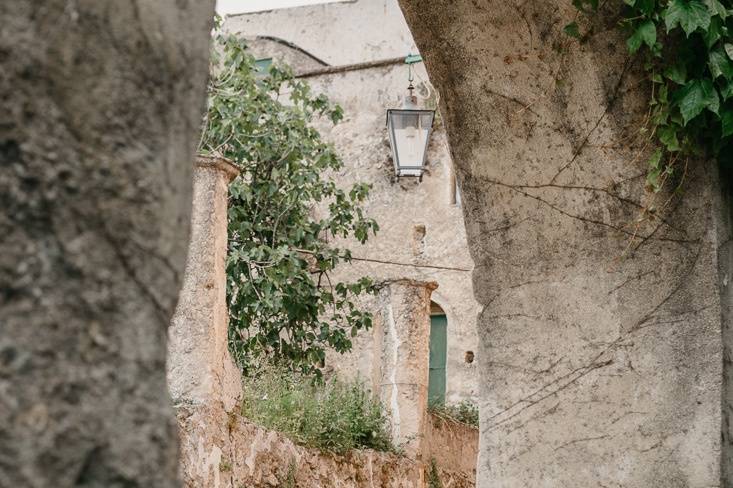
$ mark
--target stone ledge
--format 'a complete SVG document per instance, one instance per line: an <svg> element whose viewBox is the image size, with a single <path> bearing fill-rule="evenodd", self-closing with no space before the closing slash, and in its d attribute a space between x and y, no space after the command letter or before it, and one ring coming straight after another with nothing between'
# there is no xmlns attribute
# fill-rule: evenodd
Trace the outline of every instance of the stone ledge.
<svg viewBox="0 0 733 488"><path fill-rule="evenodd" d="M381 288L390 285L394 284L417 287L426 288L432 291L438 288L438 283L434 281L423 281L407 278L397 278L395 279L388 279L377 283L376 286Z"/></svg>
<svg viewBox="0 0 733 488"><path fill-rule="evenodd" d="M225 173L230 181L234 180L240 173L239 168L226 158L206 155L198 155L194 164L195 168L213 169Z"/></svg>

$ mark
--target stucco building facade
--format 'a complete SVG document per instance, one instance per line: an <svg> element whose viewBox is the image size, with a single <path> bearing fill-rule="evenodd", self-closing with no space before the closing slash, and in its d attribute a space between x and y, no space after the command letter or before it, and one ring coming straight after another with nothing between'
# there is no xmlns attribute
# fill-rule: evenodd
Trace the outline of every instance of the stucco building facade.
<svg viewBox="0 0 733 488"><path fill-rule="evenodd" d="M418 52L396 0L361 0L352 2L336 3L229 16L224 24L227 30L247 38L253 54L265 66L270 62L285 62L293 68L298 78L306 79L315 92L323 93L343 107L345 118L336 127L324 122L319 128L324 138L335 145L345 164L343 170L335 175L338 184L346 188L357 182L370 183L373 189L365 206L366 214L377 220L381 230L364 245L349 243L355 260L337 269L336 279L347 281L370 275L378 282L405 279L438 284L432 295L431 321L433 330L430 387L433 398L441 398L440 367L445 367L445 400L448 404L477 399L476 367L482 359L477 353L476 318L480 309L473 295L471 276L473 265L468 250L458 187L443 124L437 114L428 148L426 171L422 178L396 176L385 122L387 109L399 107L408 87L408 67L404 61L407 55ZM352 352L345 355L329 354L325 366L345 377L361 377L376 391L383 389L386 364L380 349L390 331L379 296L364 300L364 306L376 313L373 331L361 333L355 340ZM416 63L413 67L418 104L423 108L436 109L439 96L429 82L424 66Z"/></svg>

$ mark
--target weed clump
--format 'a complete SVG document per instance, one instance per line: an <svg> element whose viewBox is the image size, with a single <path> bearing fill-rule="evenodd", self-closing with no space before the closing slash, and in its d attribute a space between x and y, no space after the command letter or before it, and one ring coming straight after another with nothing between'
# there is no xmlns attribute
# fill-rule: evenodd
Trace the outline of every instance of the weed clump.
<svg viewBox="0 0 733 488"><path fill-rule="evenodd" d="M336 378L326 382L314 382L312 378L275 368L266 368L244 379L243 415L266 428L281 432L299 444L341 454L352 449L369 448L381 451L396 451L391 442L389 421L380 402L359 382L346 382Z"/></svg>

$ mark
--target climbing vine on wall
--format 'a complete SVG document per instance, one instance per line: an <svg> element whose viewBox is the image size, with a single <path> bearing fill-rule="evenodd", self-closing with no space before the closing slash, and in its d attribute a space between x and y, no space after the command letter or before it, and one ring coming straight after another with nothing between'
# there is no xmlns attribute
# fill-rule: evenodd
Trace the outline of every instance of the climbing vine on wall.
<svg viewBox="0 0 733 488"><path fill-rule="evenodd" d="M733 4L732 0L622 0L619 25L627 34L626 46L630 54L642 56L651 87L651 95L649 113L642 130L658 146L648 161L647 187L657 193L690 156L718 157L721 161L729 160L733 130ZM581 12L591 15L599 13L599 0L573 0L573 5ZM576 21L565 27L565 33L582 41L587 37Z"/></svg>

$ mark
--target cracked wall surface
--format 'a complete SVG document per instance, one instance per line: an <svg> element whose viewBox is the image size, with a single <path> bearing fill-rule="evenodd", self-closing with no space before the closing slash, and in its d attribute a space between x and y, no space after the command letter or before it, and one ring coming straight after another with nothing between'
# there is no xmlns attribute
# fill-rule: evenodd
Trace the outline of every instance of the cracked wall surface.
<svg viewBox="0 0 733 488"><path fill-rule="evenodd" d="M0 487L177 487L177 438L165 382L166 331L177 297L186 253L191 192L191 163L203 109L214 1L181 0L110 2L52 0L41 2L6 0L0 4L0 238Z"/></svg>
<svg viewBox="0 0 733 488"><path fill-rule="evenodd" d="M618 2L606 3L593 26L594 34L583 45L563 35L562 29L577 14L569 1L500 2L401 0L402 5L433 82L441 93L441 105L461 186L469 244L476 267L473 274L475 296L484 308L479 319L480 350L481 432L478 487L694 487L731 486L719 460L729 458L727 445L721 445L721 396L724 392L722 328L728 324L718 289L728 267L718 276L718 247L728 240L726 227L718 217L721 205L716 165L703 161L679 162L678 175L684 175L684 195L644 192L645 162L653 148L638 135L646 113L647 94L639 59L627 59L625 43L612 18ZM643 207L655 206L654 217L637 221Z"/></svg>

